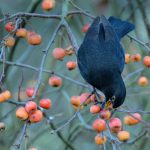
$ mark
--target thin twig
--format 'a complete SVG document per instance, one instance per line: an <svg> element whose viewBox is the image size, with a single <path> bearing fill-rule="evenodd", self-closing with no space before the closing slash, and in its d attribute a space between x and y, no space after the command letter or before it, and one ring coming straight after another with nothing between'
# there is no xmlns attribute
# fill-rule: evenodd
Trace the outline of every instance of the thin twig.
<svg viewBox="0 0 150 150"><path fill-rule="evenodd" d="M129 78L130 78L134 76L134 75L139 73L143 71L144 69L144 67L143 67L141 68L140 68L130 73L123 79L125 83Z"/></svg>
<svg viewBox="0 0 150 150"><path fill-rule="evenodd" d="M25 122L21 132L21 134L18 140L17 144L13 145L16 146L19 150L22 143L23 139L26 134L27 127L28 123L28 120L25 121L27 122Z"/></svg>
<svg viewBox="0 0 150 150"><path fill-rule="evenodd" d="M69 39L73 47L76 52L77 54L77 52L79 48L79 47L73 33L72 32L70 27L66 21L64 21L63 24L68 34Z"/></svg>
<svg viewBox="0 0 150 150"><path fill-rule="evenodd" d="M73 78L68 77L65 75L59 73L53 72L55 71L50 71L46 69L43 69L43 72L56 75L63 78L64 79L65 79L78 85L86 88L90 87L86 84L80 82L76 80L71 79ZM5 65L6 64L14 66L22 67L27 68L33 70L37 72L39 72L39 69L30 65L24 64L17 62L19 63L15 62L5 61ZM3 59L0 59L0 63L4 62L3 61Z"/></svg>
<svg viewBox="0 0 150 150"><path fill-rule="evenodd" d="M2 22L10 20L15 18L24 17L33 17L40 18L44 18L49 19L47 18L54 19L60 19L61 17L61 15L49 15L43 14L33 13L19 12L17 13L12 15L8 17L6 17L2 19L0 19L0 23L2 23Z"/></svg>
<svg viewBox="0 0 150 150"><path fill-rule="evenodd" d="M144 47L150 52L150 47L148 46L147 45L147 44L138 39L137 39L134 37L128 34L127 37L128 37L132 40L136 42Z"/></svg>
<svg viewBox="0 0 150 150"><path fill-rule="evenodd" d="M43 50L43 55L40 67L39 72L38 80L37 84L35 88L34 94L33 94L32 98L33 100L36 96L39 88L42 80L42 76L45 62L48 52L48 51L55 39L58 32L62 25L62 22L60 22L53 34L50 41L49 42L45 50Z"/></svg>
<svg viewBox="0 0 150 150"><path fill-rule="evenodd" d="M24 78L23 73L23 71L21 71L21 78L18 89L18 101L20 101L20 95L21 89L23 82Z"/></svg>

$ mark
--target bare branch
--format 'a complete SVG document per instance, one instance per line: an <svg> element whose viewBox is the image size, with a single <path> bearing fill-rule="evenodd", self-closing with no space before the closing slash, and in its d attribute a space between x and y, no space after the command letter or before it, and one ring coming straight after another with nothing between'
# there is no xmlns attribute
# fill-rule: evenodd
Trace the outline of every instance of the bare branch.
<svg viewBox="0 0 150 150"><path fill-rule="evenodd" d="M54 19L61 19L61 16L59 15L49 15L34 13L29 13L23 12L19 12L17 13L12 15L8 17L1 19L0 18L0 23L2 23L2 22L10 20L15 18L26 17L31 17L42 18L49 19L47 18Z"/></svg>

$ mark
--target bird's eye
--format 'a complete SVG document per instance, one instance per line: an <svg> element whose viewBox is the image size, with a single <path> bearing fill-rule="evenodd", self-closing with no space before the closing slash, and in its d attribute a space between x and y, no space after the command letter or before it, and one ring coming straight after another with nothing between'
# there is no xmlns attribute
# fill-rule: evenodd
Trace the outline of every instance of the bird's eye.
<svg viewBox="0 0 150 150"><path fill-rule="evenodd" d="M114 102L116 98L115 95L114 97L113 95L111 100Z"/></svg>

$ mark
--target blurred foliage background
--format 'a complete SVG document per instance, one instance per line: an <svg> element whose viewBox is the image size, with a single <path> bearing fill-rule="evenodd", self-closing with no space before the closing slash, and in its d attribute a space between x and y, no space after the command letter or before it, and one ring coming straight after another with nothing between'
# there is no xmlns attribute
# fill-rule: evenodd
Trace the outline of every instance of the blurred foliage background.
<svg viewBox="0 0 150 150"><path fill-rule="evenodd" d="M115 16L134 23L136 27L134 31L130 34L145 42L149 42L150 32L150 0L81 0L73 0L74 3L84 10L89 12L95 16L102 14L102 13L108 17L111 16ZM43 41L40 46L31 46L23 39L18 39L15 47L7 50L7 60L31 65L38 68L40 66L42 51L46 46L51 37L55 27L58 23L57 20L33 18L29 18L26 22L25 27L29 30L33 30L42 35ZM62 124L70 118L75 111L70 103L70 97L73 95L78 95L89 90L64 79L62 88L53 88L48 85L48 79L51 75L45 72L40 89L41 97L48 97L52 99L53 104L52 109L47 112L50 116L56 116L53 122L56 127ZM138 63L131 63L126 66L123 74L127 90L127 96L124 104L133 110L143 110L148 111L150 108L149 98L150 92L150 85L144 88L137 86L137 80L142 74L150 78L150 74L149 69L144 68L142 61ZM94 144L94 140L95 132L84 127L87 125L91 125L96 116L91 115L89 112L89 106L82 110L79 116L69 125L62 130L61 133L66 140L73 146L75 150L93 150L104 149ZM27 149L31 147L35 147L39 150L65 150L69 149L60 138L57 134L51 134L49 125L48 125L45 119L43 122L29 125L27 131L28 137L23 141L22 150ZM6 130L0 133L0 150L13 150L15 149L14 145L17 141L24 123L15 117L15 113L16 107L8 103L4 103L0 105L0 120L6 124ZM0 18L3 18L5 14L14 14L18 12L30 12L48 14L61 14L61 11L63 0L56 0L56 7L52 10L48 12L42 10L41 5L41 1L37 0L0 0ZM26 87L35 83L38 75L35 71L24 68L12 66L7 66L6 75L3 81L4 86L13 93L13 100L17 99L18 87L23 77L23 82L21 90L21 96L22 100L26 98L24 92ZM46 61L45 69L52 70L63 75L68 76L83 83L85 82L81 76L78 69L69 72L66 67L66 62L69 60L76 60L75 56L66 57L63 61L56 61L52 56L52 50L56 47L62 47L64 48L70 45L66 31L62 29L59 33L54 43L50 49ZM91 19L82 15L74 15L71 17L67 18L69 24L74 34L79 45L82 41L85 34L80 31L85 23L92 23ZM143 47L126 37L122 41L125 51L131 54L140 53L142 57L150 53ZM139 150L148 150L150 145L149 141L149 137L148 135L131 145L122 144L121 149L126 150L126 149ZM125 129L131 132L131 139L135 137L145 128L141 123L135 126L131 127L124 126ZM4 24L0 23L0 40L7 34L4 28ZM148 122L150 118L149 115L144 115L143 119ZM140 70L131 77L127 76L136 70ZM116 113L116 116L124 117L125 113ZM111 145L107 144L107 149L112 149ZM69 10L75 10L70 4Z"/></svg>

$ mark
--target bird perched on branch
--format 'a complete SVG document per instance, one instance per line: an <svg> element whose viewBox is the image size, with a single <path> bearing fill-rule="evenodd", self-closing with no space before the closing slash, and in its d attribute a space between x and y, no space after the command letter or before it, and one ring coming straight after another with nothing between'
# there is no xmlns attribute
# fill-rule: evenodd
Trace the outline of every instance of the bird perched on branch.
<svg viewBox="0 0 150 150"><path fill-rule="evenodd" d="M124 102L126 95L126 88L122 78L121 74L123 71L125 63L124 52L124 51L120 43L120 39L128 33L134 29L134 25L126 21L123 21L114 17L110 17L109 19L106 19L104 15L100 17L96 17L94 20L85 36L84 40L79 49L77 55L78 64L80 72L84 79L95 88L101 91L105 94L105 97L106 101L112 101L113 105L113 109L118 107Z"/></svg>

